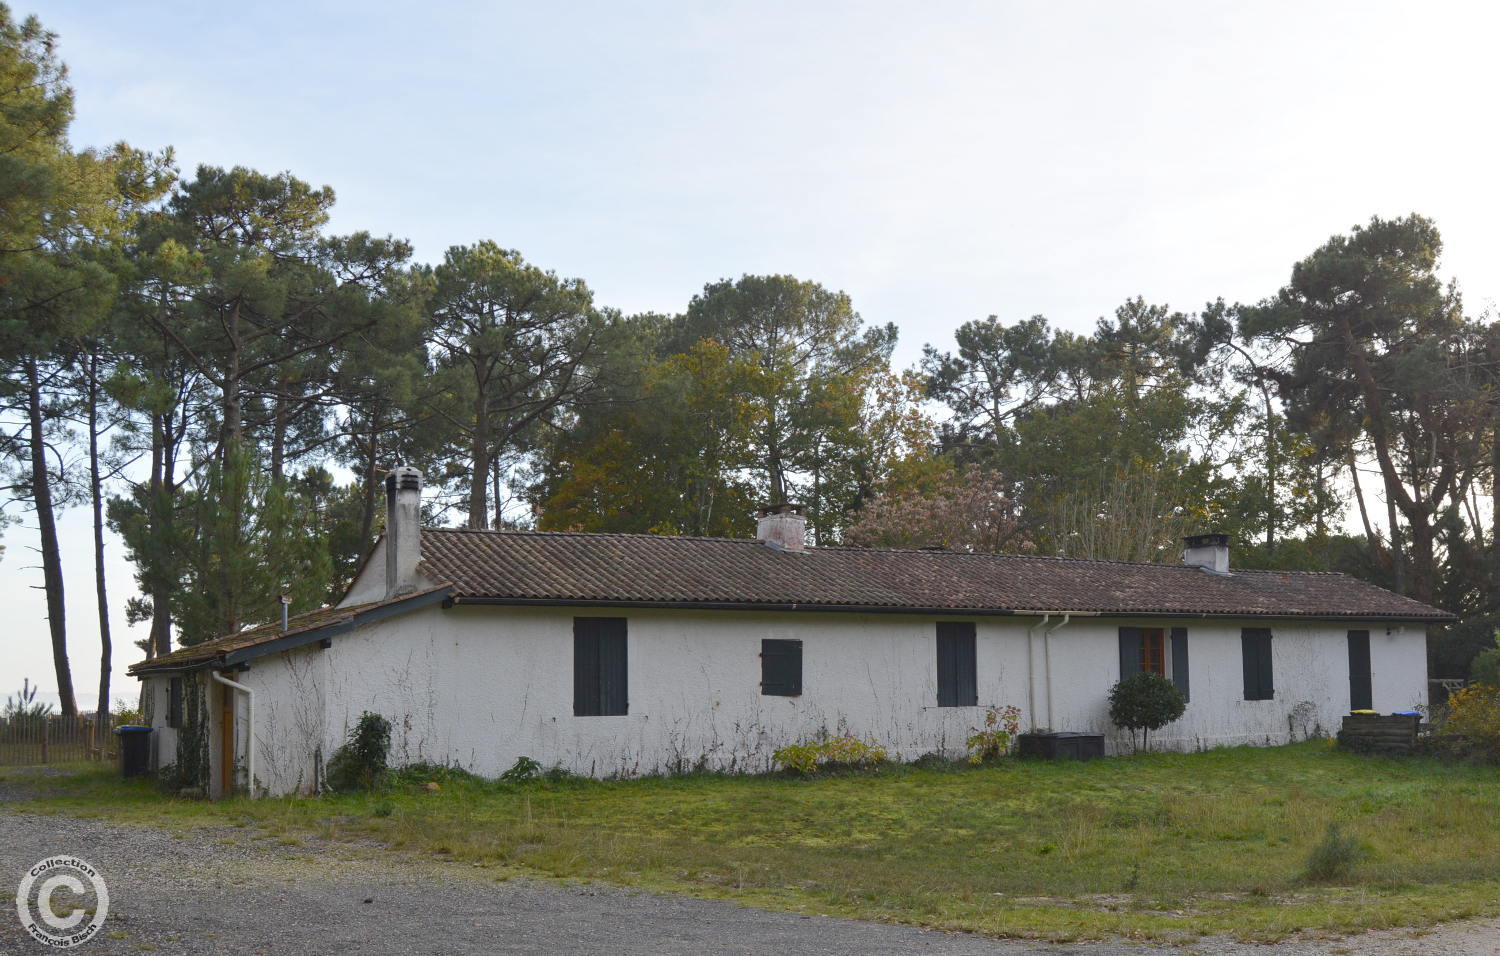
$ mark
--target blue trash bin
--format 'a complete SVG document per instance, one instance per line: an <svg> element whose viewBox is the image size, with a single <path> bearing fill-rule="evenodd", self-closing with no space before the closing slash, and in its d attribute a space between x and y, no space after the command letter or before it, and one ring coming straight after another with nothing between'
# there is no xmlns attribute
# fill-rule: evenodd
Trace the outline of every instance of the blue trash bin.
<svg viewBox="0 0 1500 956"><path fill-rule="evenodd" d="M125 778L148 775L150 751L149 745L152 728L138 725L122 725L113 730L119 739L119 752L121 775Z"/></svg>

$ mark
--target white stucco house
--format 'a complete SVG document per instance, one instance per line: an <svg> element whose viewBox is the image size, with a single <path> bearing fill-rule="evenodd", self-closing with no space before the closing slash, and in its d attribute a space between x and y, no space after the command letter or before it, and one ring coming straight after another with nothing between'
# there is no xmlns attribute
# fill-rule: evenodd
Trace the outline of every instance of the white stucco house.
<svg viewBox="0 0 1500 956"><path fill-rule="evenodd" d="M387 477L388 526L339 605L173 652L131 667L145 685L156 767L217 795L250 786L258 793L306 792L318 788L323 765L364 710L380 713L393 725L392 762L434 761L496 776L522 756L593 776L646 774L698 767L753 771L770 768L772 750L791 742L843 731L877 739L904 760L935 751L958 755L988 705L1017 705L1026 728L1103 733L1112 751L1128 740L1107 719L1106 690L1124 675L1146 668L1167 675L1189 694L1186 714L1154 738L1160 746L1189 749L1238 744L1275 744L1335 728L1349 709L1406 710L1427 703L1426 628L1451 621L1452 615L1341 574L1234 570L1222 535L1189 538L1182 565L1167 565L950 552L806 547L801 509L787 505L762 512L756 540L575 533L475 531L420 527L421 474L398 467Z"/></svg>

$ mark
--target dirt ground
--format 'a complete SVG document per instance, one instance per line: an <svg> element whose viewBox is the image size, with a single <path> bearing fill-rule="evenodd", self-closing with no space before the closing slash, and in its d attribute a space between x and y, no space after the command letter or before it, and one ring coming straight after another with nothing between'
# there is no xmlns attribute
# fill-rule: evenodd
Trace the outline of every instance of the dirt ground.
<svg viewBox="0 0 1500 956"><path fill-rule="evenodd" d="M1093 954L1321 954L1492 956L1500 951L1500 920L1452 924L1427 932L1384 932L1344 938L1290 941L1272 947L1205 938L1186 946L1163 947L1128 941L1068 945L1002 940L898 926L757 910L727 902L647 893L600 885L567 886L516 878L506 871L424 859L378 849L306 844L286 845L238 828L183 831L113 824L63 815L22 813L0 807L0 878L17 882L34 862L57 853L78 855L99 869L110 887L109 915L98 935L79 948L89 953L380 954L460 953L695 954L825 953L830 954ZM44 952L46 948L26 936L10 905L0 911L0 953Z"/></svg>

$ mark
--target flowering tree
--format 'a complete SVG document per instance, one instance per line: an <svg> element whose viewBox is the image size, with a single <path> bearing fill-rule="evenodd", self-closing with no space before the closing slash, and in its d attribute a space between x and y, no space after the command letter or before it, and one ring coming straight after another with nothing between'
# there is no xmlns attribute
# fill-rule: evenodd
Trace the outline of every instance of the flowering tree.
<svg viewBox="0 0 1500 956"><path fill-rule="evenodd" d="M998 473L972 465L965 468L945 470L925 487L915 486L882 492L854 516L844 535L845 543L857 546L911 548L939 546L953 550L990 553L1031 550L1015 514L1015 503L1005 493L1005 479Z"/></svg>

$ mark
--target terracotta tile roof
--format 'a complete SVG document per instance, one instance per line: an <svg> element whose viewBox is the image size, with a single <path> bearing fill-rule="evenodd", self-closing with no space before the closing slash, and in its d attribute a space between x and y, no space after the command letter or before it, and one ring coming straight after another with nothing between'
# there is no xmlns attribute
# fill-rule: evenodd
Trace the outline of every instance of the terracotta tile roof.
<svg viewBox="0 0 1500 956"><path fill-rule="evenodd" d="M1450 614L1339 573L1239 571L1220 576L1188 566L949 552L816 548L800 553L782 551L753 540L633 535L423 529L421 570L432 580L451 583L454 602L668 604L721 607L811 607L968 612L1075 611L1127 615L1184 615L1396 619L1433 622L1452 620Z"/></svg>
<svg viewBox="0 0 1500 956"><path fill-rule="evenodd" d="M237 653L279 641L307 636L311 640L317 637L316 632L324 632L339 625L353 625L370 612L393 607L448 590L443 585L400 596L394 599L342 607L326 607L289 618L287 631L282 632L279 621L227 635L194 645L182 647L166 655L131 664L127 672L136 675L162 670L172 671L195 668L209 664L222 663Z"/></svg>

